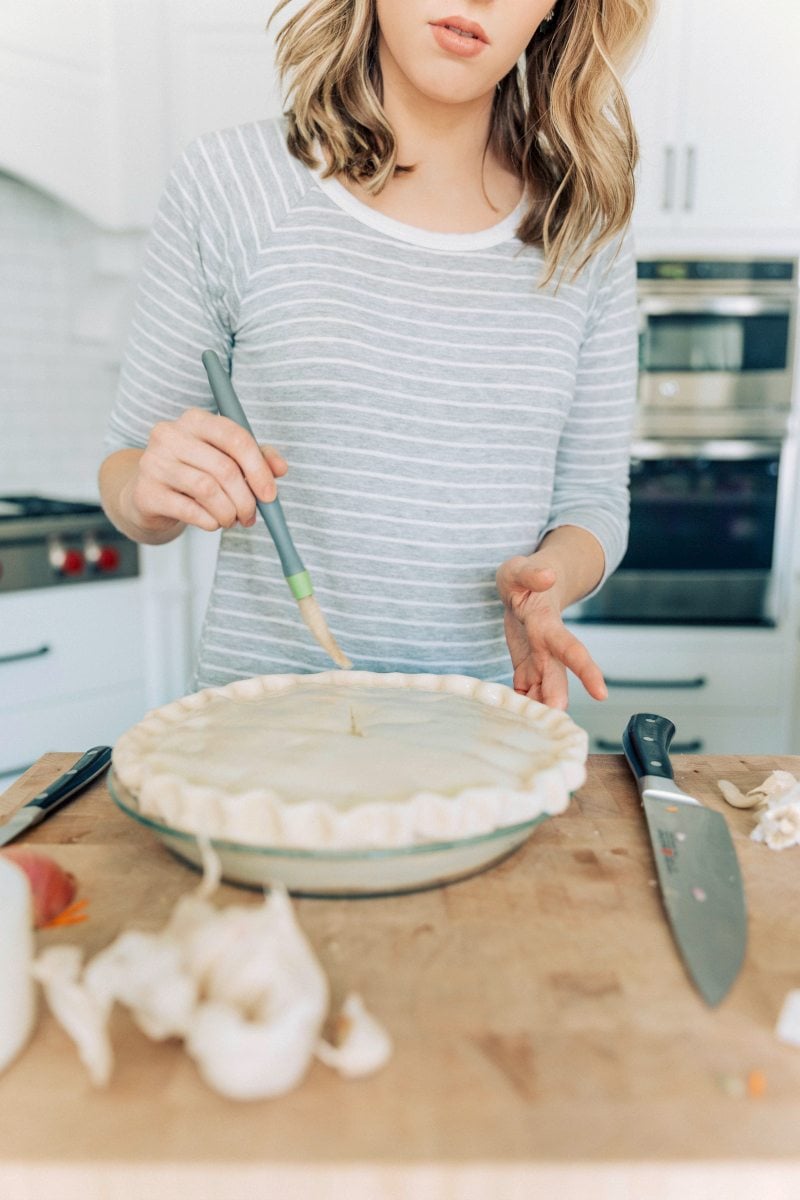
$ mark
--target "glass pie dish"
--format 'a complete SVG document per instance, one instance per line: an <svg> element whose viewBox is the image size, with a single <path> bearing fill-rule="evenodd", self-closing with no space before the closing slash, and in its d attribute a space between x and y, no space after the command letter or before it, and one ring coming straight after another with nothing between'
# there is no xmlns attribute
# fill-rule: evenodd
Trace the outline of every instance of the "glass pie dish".
<svg viewBox="0 0 800 1200"><path fill-rule="evenodd" d="M530 820L455 841L428 842L389 849L323 850L263 846L214 838L208 840L220 858L223 878L230 883L261 889L280 882L293 894L317 897L361 897L398 894L430 888L468 877L492 866L520 847L548 814L543 812ZM122 784L111 769L107 783L113 800L122 812L152 832L177 858L197 868L201 868L201 853L197 835L141 813L136 798Z"/></svg>

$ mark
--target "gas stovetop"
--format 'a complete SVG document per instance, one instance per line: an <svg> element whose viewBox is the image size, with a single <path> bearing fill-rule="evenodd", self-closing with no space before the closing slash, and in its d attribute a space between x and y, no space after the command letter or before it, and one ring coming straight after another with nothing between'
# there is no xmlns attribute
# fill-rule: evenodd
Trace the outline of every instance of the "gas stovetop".
<svg viewBox="0 0 800 1200"><path fill-rule="evenodd" d="M102 514L102 508L95 502L67 500L31 495L0 495L0 520L28 517L59 516L80 513Z"/></svg>
<svg viewBox="0 0 800 1200"><path fill-rule="evenodd" d="M99 504L81 501L73 501L26 495L0 496L0 522L25 518L61 517L66 515L85 514L102 515L102 510Z"/></svg>
<svg viewBox="0 0 800 1200"><path fill-rule="evenodd" d="M135 576L139 573L137 547L116 529L97 503L27 495L8 495L0 497L0 593L67 584L71 586L83 582L95 582Z"/></svg>

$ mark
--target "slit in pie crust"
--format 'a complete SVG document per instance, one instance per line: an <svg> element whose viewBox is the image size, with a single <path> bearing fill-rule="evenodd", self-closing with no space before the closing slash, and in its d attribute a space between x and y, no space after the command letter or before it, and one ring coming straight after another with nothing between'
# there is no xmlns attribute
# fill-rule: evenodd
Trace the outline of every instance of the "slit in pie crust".
<svg viewBox="0 0 800 1200"><path fill-rule="evenodd" d="M467 677L339 671L305 675L264 675L197 692L151 712L118 740L112 756L117 778L137 799L141 813L197 835L255 845L315 850L382 849L463 839L566 810L571 793L584 782L588 737L566 714L520 695L508 687Z"/></svg>

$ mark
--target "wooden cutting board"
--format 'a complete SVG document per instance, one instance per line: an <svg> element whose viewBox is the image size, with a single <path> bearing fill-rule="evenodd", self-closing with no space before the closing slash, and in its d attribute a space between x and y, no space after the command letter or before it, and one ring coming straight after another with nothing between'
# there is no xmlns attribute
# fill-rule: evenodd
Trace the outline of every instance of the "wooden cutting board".
<svg viewBox="0 0 800 1200"><path fill-rule="evenodd" d="M667 930L636 790L621 756L591 757L588 780L564 816L545 822L522 849L502 864L467 881L415 895L367 900L297 900L297 912L332 982L335 1003L355 989L392 1032L396 1051L388 1067L369 1079L347 1082L317 1063L297 1090L278 1100L239 1104L219 1098L204 1085L178 1042L150 1043L120 1011L112 1022L117 1064L108 1090L94 1091L67 1037L43 1009L31 1045L0 1079L0 1197L36 1200L51 1192L62 1200L159 1200L183 1188L188 1196L244 1200L258 1196L436 1200L447 1197L568 1198L779 1197L800 1196L800 1051L776 1041L774 1026L786 991L800 986L800 848L776 853L748 838L755 816L726 807L715 786L721 776L748 790L778 767L800 776L800 757L697 757L675 759L677 781L706 804L725 813L744 873L749 909L749 942L745 966L732 992L717 1010L708 1009L688 981ZM76 941L94 954L125 927L159 928L179 895L194 887L198 877L113 805L101 780L26 838L76 874L91 915L85 925L38 933L39 946ZM47 754L0 800L0 816L34 795L79 755ZM259 904L253 892L223 886L218 903ZM747 1094L746 1081L754 1070L764 1079L763 1095Z"/></svg>

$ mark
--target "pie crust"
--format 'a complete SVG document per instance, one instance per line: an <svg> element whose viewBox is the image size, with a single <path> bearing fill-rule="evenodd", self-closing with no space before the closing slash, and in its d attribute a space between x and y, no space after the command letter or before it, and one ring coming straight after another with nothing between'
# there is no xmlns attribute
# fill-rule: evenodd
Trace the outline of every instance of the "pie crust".
<svg viewBox="0 0 800 1200"><path fill-rule="evenodd" d="M572 791L584 782L588 737L565 713L519 695L506 686L467 677L338 671L304 675L265 675L194 693L152 712L118 739L112 756L116 777L137 800L141 812L176 828L207 837L255 845L313 850L382 849L464 839L566 810Z"/></svg>

